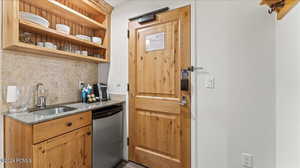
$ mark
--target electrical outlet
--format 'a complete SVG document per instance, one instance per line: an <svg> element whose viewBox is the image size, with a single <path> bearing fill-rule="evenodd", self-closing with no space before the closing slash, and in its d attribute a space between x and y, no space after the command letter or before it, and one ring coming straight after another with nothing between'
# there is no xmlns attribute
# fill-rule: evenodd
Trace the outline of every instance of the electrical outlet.
<svg viewBox="0 0 300 168"><path fill-rule="evenodd" d="M84 81L79 81L79 86L78 84L80 90L81 89L82 89L84 85Z"/></svg>
<svg viewBox="0 0 300 168"><path fill-rule="evenodd" d="M241 162L242 168L253 168L253 165L254 159L253 155L252 155L248 153L242 153L241 156Z"/></svg>

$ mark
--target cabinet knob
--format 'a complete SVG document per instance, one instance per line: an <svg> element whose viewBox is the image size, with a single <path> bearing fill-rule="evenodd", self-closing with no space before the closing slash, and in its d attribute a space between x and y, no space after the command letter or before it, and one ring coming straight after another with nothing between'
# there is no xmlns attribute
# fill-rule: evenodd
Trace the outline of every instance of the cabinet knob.
<svg viewBox="0 0 300 168"><path fill-rule="evenodd" d="M73 125L72 122L68 122L67 124L66 122L66 126L71 127Z"/></svg>
<svg viewBox="0 0 300 168"><path fill-rule="evenodd" d="M87 135L90 136L91 134L91 132L88 132Z"/></svg>

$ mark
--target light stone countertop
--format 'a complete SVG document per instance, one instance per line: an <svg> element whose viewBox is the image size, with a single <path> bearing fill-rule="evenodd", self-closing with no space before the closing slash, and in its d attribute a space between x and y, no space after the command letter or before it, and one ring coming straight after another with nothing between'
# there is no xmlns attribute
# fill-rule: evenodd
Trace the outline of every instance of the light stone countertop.
<svg viewBox="0 0 300 168"><path fill-rule="evenodd" d="M64 106L77 108L76 110L62 113L50 115L38 115L34 113L36 112L30 112L14 113L10 113L4 115L11 118L12 118L26 124L31 125L47 121L55 119L60 118L67 116L72 115L79 113L103 108L109 106L119 104L121 104L125 102L125 100L121 99L115 99L108 101L89 104L82 103L68 104L64 105Z"/></svg>

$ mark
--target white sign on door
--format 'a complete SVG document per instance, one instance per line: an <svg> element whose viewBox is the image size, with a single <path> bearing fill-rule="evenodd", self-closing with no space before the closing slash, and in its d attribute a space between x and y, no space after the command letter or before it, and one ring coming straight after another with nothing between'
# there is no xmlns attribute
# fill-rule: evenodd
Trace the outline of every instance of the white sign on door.
<svg viewBox="0 0 300 168"><path fill-rule="evenodd" d="M150 51L163 50L165 47L165 33L163 32L159 33L158 33L146 36L146 51Z"/></svg>

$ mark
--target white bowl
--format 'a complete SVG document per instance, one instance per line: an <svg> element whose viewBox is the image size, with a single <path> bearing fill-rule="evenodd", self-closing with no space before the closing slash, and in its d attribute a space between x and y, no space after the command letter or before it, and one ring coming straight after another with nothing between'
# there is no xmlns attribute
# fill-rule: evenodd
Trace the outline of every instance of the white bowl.
<svg viewBox="0 0 300 168"><path fill-rule="evenodd" d="M74 35L78 38L84 40L91 41L91 38L89 36L83 35L77 34L79 35Z"/></svg>
<svg viewBox="0 0 300 168"><path fill-rule="evenodd" d="M92 42L102 44L102 38L98 37L93 37L91 38Z"/></svg>
<svg viewBox="0 0 300 168"><path fill-rule="evenodd" d="M20 18L26 20L40 25L48 28L49 26L49 21L46 19L42 17L31 13L25 12L20 12Z"/></svg>
<svg viewBox="0 0 300 168"><path fill-rule="evenodd" d="M70 27L66 25L62 24L56 24L56 30L63 33L68 34L70 34Z"/></svg>

